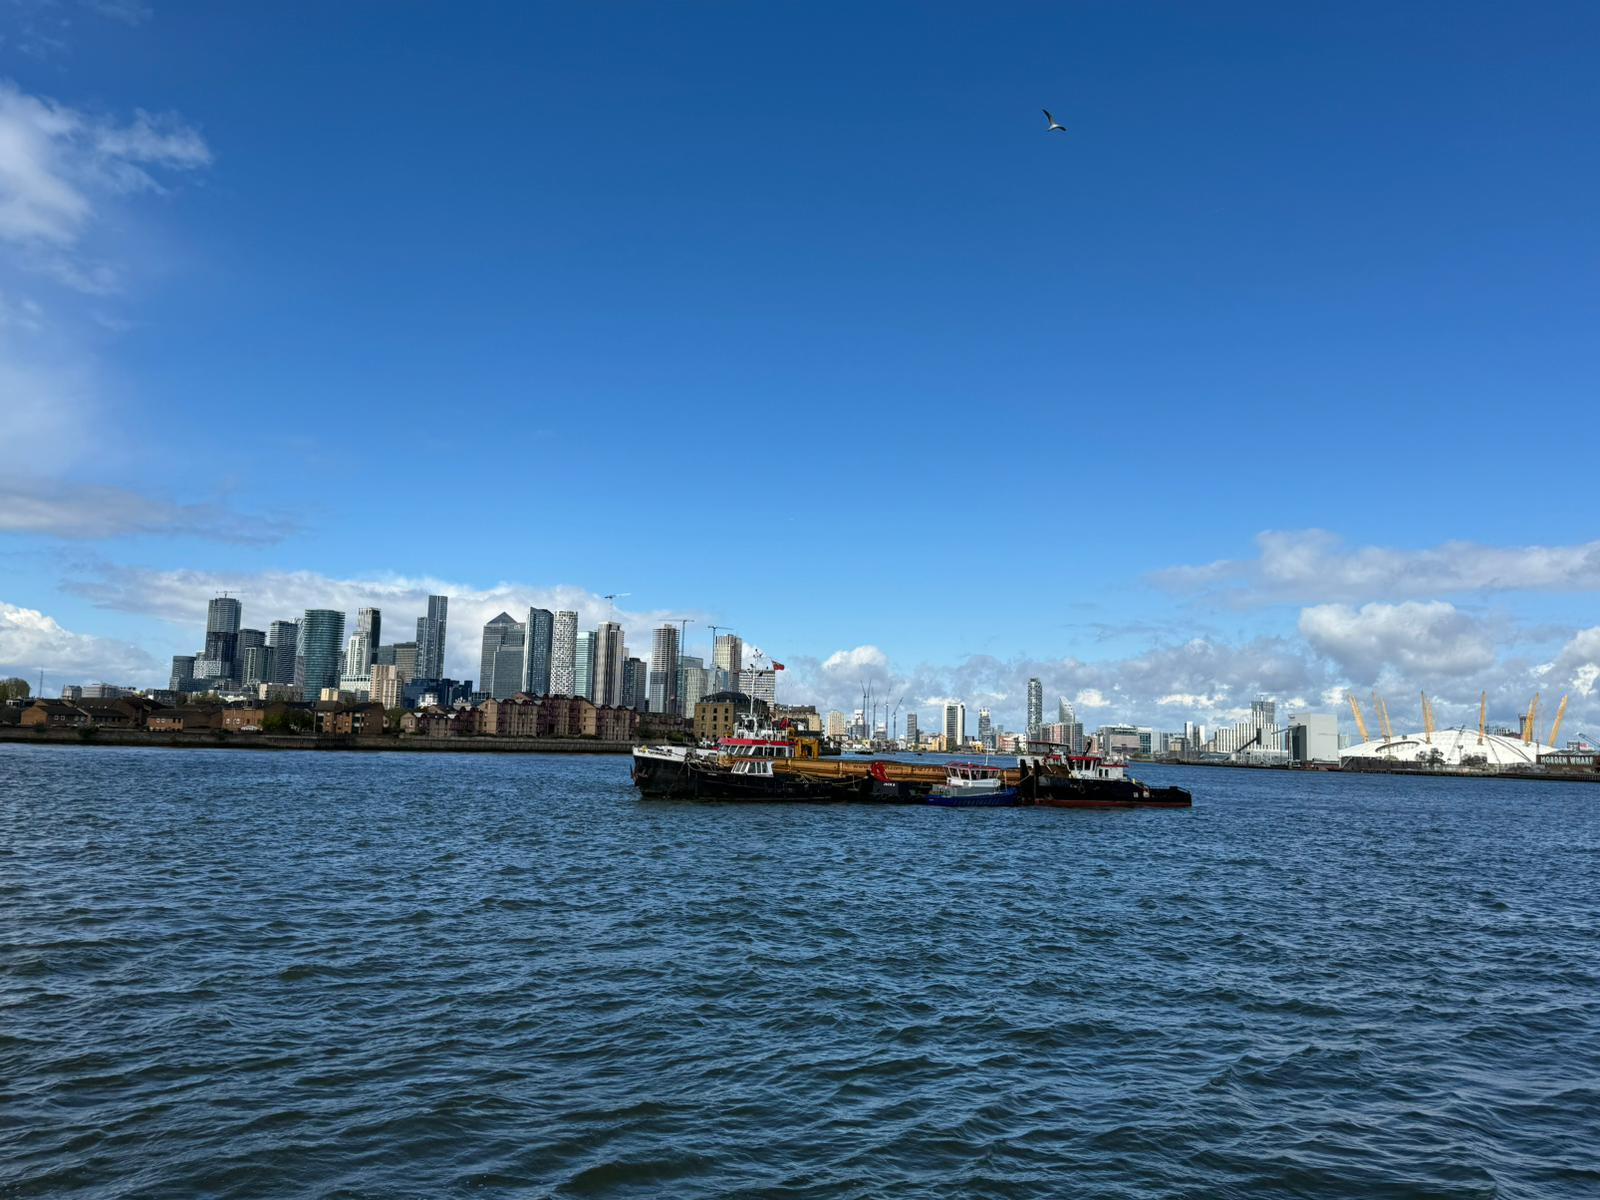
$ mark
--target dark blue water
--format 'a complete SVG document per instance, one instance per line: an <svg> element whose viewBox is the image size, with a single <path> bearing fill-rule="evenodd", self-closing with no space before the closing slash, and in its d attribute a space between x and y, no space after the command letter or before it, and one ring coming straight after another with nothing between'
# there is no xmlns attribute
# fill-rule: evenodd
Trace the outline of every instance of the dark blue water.
<svg viewBox="0 0 1600 1200"><path fill-rule="evenodd" d="M0 1195L20 1196L939 1196L1600 1197L1600 787L1152 769L1149 777L1194 788L1192 813L641 804L620 758L253 753L0 746Z"/></svg>

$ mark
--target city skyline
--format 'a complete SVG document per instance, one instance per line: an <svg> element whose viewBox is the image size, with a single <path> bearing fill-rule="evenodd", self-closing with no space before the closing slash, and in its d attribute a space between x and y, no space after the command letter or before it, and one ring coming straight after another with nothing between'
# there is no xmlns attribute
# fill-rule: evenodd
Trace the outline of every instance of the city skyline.
<svg viewBox="0 0 1600 1200"><path fill-rule="evenodd" d="M1293 714L1324 712L1348 727L1347 694L1387 693L1398 726L1422 728L1414 694L1389 675L1357 682L1332 676L1320 692L1272 686L1255 673L1223 695L1169 693L1153 703L1129 695L1133 667L1145 674L1165 664L993 658L978 655L953 669L921 665L901 670L875 645L868 643L827 655L787 654L784 703L814 703L820 711L857 709L863 682L871 686L882 709L897 700L900 714L919 712L924 726L940 727L946 703L991 709L997 728L1026 732L1048 694L1064 722L1074 718L1089 730L1106 723L1180 732L1191 722L1218 728L1248 721L1263 698ZM482 688L482 622L462 628L480 611L503 603L504 590L467 597L421 594L396 601L392 583L388 592L358 590L343 609L302 609L297 620L267 619L253 613L241 596L189 597L187 604L204 626L208 646L219 637L255 637L262 646L293 638L303 659L305 616L317 613L313 675L339 684L338 667L358 638L363 609L379 620L382 606L444 613L454 599L459 617L442 650L443 678L470 681ZM639 645L647 663L659 633L688 634L676 653L673 694L683 686L683 668L691 660L700 668L708 694L719 653L764 654L760 647L719 625L714 648L711 623L622 611L611 598L564 589L558 594L580 605L572 610L524 609L549 616L557 644L564 625L574 638L598 639L599 628L615 622L629 663ZM1534 691L1545 695L1546 712L1560 694L1569 695L1569 731L1592 734L1598 723L1585 686L1600 676L1579 663L1567 680L1543 663L1521 676L1479 688L1481 675L1426 686L1440 727L1475 723L1480 694L1487 692L1492 725L1514 727ZM57 685L105 683L149 687L167 686L181 658L205 667L204 653L181 652L140 675L85 671L50 677ZM1169 664L1188 655L1214 666L1217 647L1193 641L1169 650ZM507 693L534 690L520 686L528 661L520 638L506 667L516 672ZM551 651L552 694L593 695L575 678L570 692L556 686L559 643ZM37 680L38 666L0 664L0 672ZM282 655L269 659L273 682L289 683ZM409 628L408 612L391 612L390 627ZM246 619L268 623L268 635L241 623ZM238 667L243 668L247 650L235 641ZM414 642L405 642L400 653L420 654ZM430 620L418 617L419 637Z"/></svg>
<svg viewBox="0 0 1600 1200"><path fill-rule="evenodd" d="M243 632L326 607L353 629L362 606L385 608L395 638L430 594L451 596L446 676L476 677L475 629L498 612L574 611L590 632L615 612L634 654L649 660L654 625L690 617L684 655L715 665L709 625L736 627L790 666L783 686L849 712L864 675L936 726L946 697L1016 726L1028 677L1073 702L1083 723L1238 719L1257 694L1333 713L1342 689L1437 699L1440 721L1473 721L1479 692L1509 722L1534 693L1570 695L1569 728L1600 728L1600 545L1589 517L1586 437L1596 361L1592 138L1600 9L1555 2L1538 19L1469 1L1447 22L1416 8L1296 22L1267 2L1219 10L925 6L657 14L625 25L586 9L384 14L397 41L435 47L441 66L424 81L370 51L368 9L328 13L295 89L280 87L303 30L250 10L87 5L47 39L30 34L31 4L0 12L8 59L0 94L0 672L161 684L220 591L247 598ZM481 472L489 429L518 443L559 505L515 522L473 522L439 499ZM625 485L659 464L663 413L680 437L733 448L734 480L693 478L665 500ZM382 410L358 429L365 462L400 464L404 487L351 486L347 411ZM652 111L651 137L618 139L623 114ZM583 70L519 70L557 47ZM746 547L751 514L781 554ZM907 55L903 28L914 15L927 38ZM765 118L776 89L792 119ZM1071 132L1041 130L1045 105Z"/></svg>

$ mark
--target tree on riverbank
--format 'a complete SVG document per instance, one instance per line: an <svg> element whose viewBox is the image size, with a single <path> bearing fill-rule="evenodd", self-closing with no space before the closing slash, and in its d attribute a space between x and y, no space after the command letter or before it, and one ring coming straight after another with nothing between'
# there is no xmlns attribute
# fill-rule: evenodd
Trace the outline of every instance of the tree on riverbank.
<svg viewBox="0 0 1600 1200"><path fill-rule="evenodd" d="M299 709L288 709L284 711L273 713L265 717L262 723L263 732L271 734L290 734L307 732L314 724L314 717L310 712Z"/></svg>
<svg viewBox="0 0 1600 1200"><path fill-rule="evenodd" d="M0 680L0 703L17 699L28 699L31 694L31 688L27 681L19 677L10 677Z"/></svg>

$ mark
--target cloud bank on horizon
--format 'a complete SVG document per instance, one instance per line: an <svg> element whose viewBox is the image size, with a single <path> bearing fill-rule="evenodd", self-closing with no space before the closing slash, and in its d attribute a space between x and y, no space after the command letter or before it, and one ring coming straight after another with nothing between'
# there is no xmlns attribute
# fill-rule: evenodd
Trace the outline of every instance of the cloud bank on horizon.
<svg viewBox="0 0 1600 1200"><path fill-rule="evenodd" d="M1493 720L1512 723L1534 691L1570 694L1569 728L1600 728L1600 626L1568 629L1553 640L1550 628L1521 632L1516 623L1441 600L1315 604L1299 608L1292 631L1231 640L1211 636L1159 642L1136 654L1098 659L970 654L943 661L899 662L873 642L817 654L760 625L734 630L786 662L782 696L848 712L860 704L863 688L929 720L947 699L989 709L1014 728L1021 723L1028 678L1042 680L1051 712L1058 699L1069 700L1085 722L1131 721L1165 729L1194 718L1212 723L1243 720L1257 695L1273 697L1284 710L1343 712L1344 692L1383 691L1397 714L1426 689L1443 723L1475 721L1479 692L1488 692ZM390 640L405 640L431 593L451 596L447 667L457 678L475 677L482 624L502 611L520 617L529 606L577 611L584 629L613 618L623 626L631 653L647 658L654 627L690 618L685 652L708 654L712 613L628 609L582 587L502 581L488 586L430 577L337 578L306 570L234 573L132 566L88 557L68 568L62 587L98 610L142 618L152 633L150 647L68 630L46 614L9 603L0 608L0 671L28 676L42 666L92 679L156 685L165 677L165 660L151 651L191 652L202 636L207 599L223 590L243 599L246 625L259 628L314 607L332 607L351 615L366 605L382 609Z"/></svg>

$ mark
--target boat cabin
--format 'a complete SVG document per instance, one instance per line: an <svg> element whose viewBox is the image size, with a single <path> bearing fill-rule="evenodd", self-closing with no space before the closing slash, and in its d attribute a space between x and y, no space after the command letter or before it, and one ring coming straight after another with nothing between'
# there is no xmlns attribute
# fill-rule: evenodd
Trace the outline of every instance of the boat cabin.
<svg viewBox="0 0 1600 1200"><path fill-rule="evenodd" d="M990 791L999 789L1003 781L1002 767L969 762L951 762L946 766L946 787L954 789L981 791Z"/></svg>

